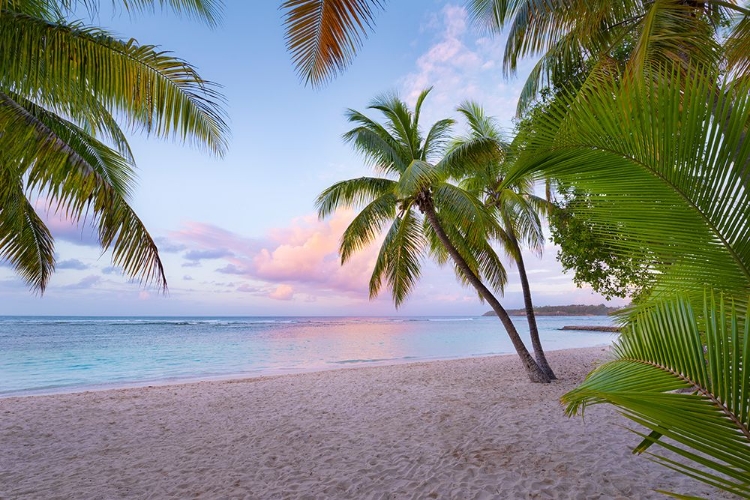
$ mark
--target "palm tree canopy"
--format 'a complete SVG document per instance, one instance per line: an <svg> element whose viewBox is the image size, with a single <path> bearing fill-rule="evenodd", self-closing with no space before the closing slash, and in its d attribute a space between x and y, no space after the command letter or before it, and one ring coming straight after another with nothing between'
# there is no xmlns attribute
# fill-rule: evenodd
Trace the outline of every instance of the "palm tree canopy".
<svg viewBox="0 0 750 500"><path fill-rule="evenodd" d="M468 141L492 140L496 141L501 154L482 163L473 165L464 174L461 185L484 201L486 205L495 211L500 230L498 237L503 243L503 248L513 260L519 259L518 246L510 241L515 239L541 257L545 241L541 217L547 214L551 206L548 201L534 194L534 184L532 176L518 178L512 185L502 183L513 164L510 145L504 141L494 120L485 114L481 106L474 102L466 101L456 109L466 118L471 135L456 140L451 147L459 148Z"/></svg>
<svg viewBox="0 0 750 500"><path fill-rule="evenodd" d="M101 246L113 250L113 261L133 278L167 287L157 247L145 227L127 203L133 188L135 163L120 122L128 129L179 140L221 156L225 153L228 131L216 85L203 79L188 63L150 45L142 45L134 40L120 40L101 29L67 21L62 17L80 4L95 10L98 1L4 0L0 6L0 142L3 188L0 194L0 253L32 288L43 293L54 267L54 241L42 219L35 214L29 197L47 200L47 208L75 221L89 213L98 230ZM159 5L213 24L220 14L221 3L215 0L123 1L125 9L137 12Z"/></svg>
<svg viewBox="0 0 750 500"><path fill-rule="evenodd" d="M419 119L422 105L430 89L419 95L413 112L397 95L385 94L374 99L369 108L380 112L386 118L382 124L355 110L349 110L346 117L356 126L343 136L381 177L366 177L339 182L322 192L316 202L320 218L329 215L338 208L349 207L360 210L341 238L340 254L344 263L355 252L372 243L384 231L385 236L376 261L369 287L371 298L379 293L384 283L388 285L396 304L400 305L413 289L420 274L421 260L429 253L441 263L447 262L448 258L434 231L422 215L426 203L434 207L444 228L476 274L482 275L493 288L501 290L507 277L501 262L487 241L487 236L497 229L489 213L478 199L449 181L452 174L469 159L497 154L488 141L476 141L446 152L453 120L445 119L437 122L423 135L419 127ZM466 277L457 269L458 276L465 282Z"/></svg>
<svg viewBox="0 0 750 500"><path fill-rule="evenodd" d="M590 71L592 63L607 66L625 56L628 70L637 72L669 62L685 67L689 65L714 65L723 59L730 70L741 72L747 70L750 51L750 11L736 0L695 2L676 0L629 0L617 2L602 0L547 1L535 0L471 0L469 4L474 20L490 31L508 30L503 66L506 76L515 73L520 59L529 56L542 55L525 84L518 106L519 112L524 111L542 88L564 82L573 75ZM716 28L729 24L728 31Z"/></svg>

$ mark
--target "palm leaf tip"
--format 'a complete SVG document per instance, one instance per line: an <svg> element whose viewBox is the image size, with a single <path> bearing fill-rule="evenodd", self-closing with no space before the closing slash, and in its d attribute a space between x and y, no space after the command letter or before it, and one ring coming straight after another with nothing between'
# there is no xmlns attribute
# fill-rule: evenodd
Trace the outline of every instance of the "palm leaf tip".
<svg viewBox="0 0 750 500"><path fill-rule="evenodd" d="M315 86L320 86L333 78L348 66L359 48L373 26L376 12L382 8L382 0L285 0L280 7L284 13L284 24L286 28L286 44L298 73L305 83Z"/></svg>
<svg viewBox="0 0 750 500"><path fill-rule="evenodd" d="M633 452L639 453L655 444L680 456L682 461L678 462L660 455L653 455L657 461L714 486L746 497L750 495L750 426L748 388L747 357L750 353L747 316L725 305L723 298L710 296L705 299L704 311L700 315L694 312L691 300L687 297L661 302L638 311L633 318L630 329L624 332L615 347L616 359L599 367L577 388L562 397L568 415L582 411L587 404L609 403L619 408L624 416L651 431L649 435L638 433L643 439ZM707 470L696 474L696 469L684 461L698 463Z"/></svg>

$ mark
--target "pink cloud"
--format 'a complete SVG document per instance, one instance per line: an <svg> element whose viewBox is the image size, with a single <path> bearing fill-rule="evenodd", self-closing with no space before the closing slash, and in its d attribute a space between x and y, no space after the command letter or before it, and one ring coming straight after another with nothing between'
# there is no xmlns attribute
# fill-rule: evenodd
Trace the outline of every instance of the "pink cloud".
<svg viewBox="0 0 750 500"><path fill-rule="evenodd" d="M217 250L217 260L225 262L215 271L267 284L263 287L245 283L239 286L238 291L256 294L279 300L292 300L299 293L302 300L308 300L320 293L335 293L363 299L367 299L367 286L377 253L377 243L354 255L345 265L341 265L338 250L341 236L355 215L353 211L340 211L322 222L314 214L293 219L289 227L272 229L265 240L250 239L208 224L190 223L183 229L170 235L171 239L183 243L190 249L189 254L207 254Z"/></svg>
<svg viewBox="0 0 750 500"><path fill-rule="evenodd" d="M277 300L291 300L294 295L294 290L292 286L282 284L282 285L277 286L275 290L268 295L270 299L271 298Z"/></svg>

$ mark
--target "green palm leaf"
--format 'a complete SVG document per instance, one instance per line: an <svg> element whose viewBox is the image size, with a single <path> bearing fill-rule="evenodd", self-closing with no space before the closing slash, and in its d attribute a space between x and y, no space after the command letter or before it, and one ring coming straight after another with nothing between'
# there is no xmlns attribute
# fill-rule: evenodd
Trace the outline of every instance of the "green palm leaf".
<svg viewBox="0 0 750 500"><path fill-rule="evenodd" d="M26 189L44 195L52 205L75 221L90 211L95 218L103 248L112 247L114 262L122 267L125 273L144 282L155 282L166 289L166 281L156 245L140 220L128 205L126 199L132 180L132 166L116 152L93 138L75 125L28 102L17 103L0 93L0 128L0 149L7 153L18 172L26 172ZM22 276L34 287L44 292L49 274L41 270L39 262L15 259L15 264ZM14 200L20 204L15 210L27 210L16 195ZM21 271L20 262L28 262L31 267ZM23 236L19 236L19 241L24 241Z"/></svg>
<svg viewBox="0 0 750 500"><path fill-rule="evenodd" d="M23 280L37 290L44 290L54 269L54 244L52 236L47 228L25 196L22 179L18 170L11 165L4 164L0 166L0 254L9 261Z"/></svg>
<svg viewBox="0 0 750 500"><path fill-rule="evenodd" d="M610 237L617 251L626 256L645 245L654 252L661 288L701 292L707 284L738 297L745 297L750 290L750 234L746 229L750 216L750 197L742 168L750 159L750 142L744 141L743 134L750 115L749 82L722 85L710 74L695 73L683 82L680 70L667 68L653 76L657 83L642 84L632 80L602 80L598 89L577 96L569 95L560 99L545 120L540 120L526 152L505 182L510 182L533 171L562 179L592 193L592 203L581 209ZM718 96L712 104L706 96ZM658 84L674 80L674 85Z"/></svg>
<svg viewBox="0 0 750 500"><path fill-rule="evenodd" d="M420 260L425 248L425 240L421 231L421 226L420 222L411 209L406 211L400 216L395 218L387 234L378 254L369 287L371 298L376 297L384 280L391 290L395 306L400 306L414 287L420 275Z"/></svg>
<svg viewBox="0 0 750 500"><path fill-rule="evenodd" d="M741 315L732 304L727 310L725 298L717 300L712 296L705 299L702 315L696 314L689 298L684 297L656 303L638 313L614 347L615 358L593 371L582 385L562 397L569 415L583 412L587 404L612 403L627 417L653 431L650 435L639 434L645 439L636 449L639 454L655 443L712 471L706 472L659 455L653 457L668 466L720 488L744 496L750 496L750 391L746 360L750 354L750 325L744 310Z"/></svg>
<svg viewBox="0 0 750 500"><path fill-rule="evenodd" d="M129 12L136 13L150 12L154 11L157 4L163 9L167 7L178 15L183 15L205 21L211 26L216 26L221 17L223 6L221 0L119 0L120 4ZM42 17L49 20L61 19L67 13L73 13L80 5L93 14L99 10L100 0L0 0L0 10L10 10L25 13L37 17Z"/></svg>
<svg viewBox="0 0 750 500"><path fill-rule="evenodd" d="M337 208L360 208L388 194L392 193L396 185L394 181L388 179L367 177L353 179L339 182L324 190L318 197L315 202L319 217L323 218L332 214Z"/></svg>
<svg viewBox="0 0 750 500"><path fill-rule="evenodd" d="M4 12L0 17L0 87L33 100L40 98L43 106L47 95L50 100L68 102L71 109L87 110L98 105L90 102L96 100L113 113L123 113L131 126L164 137L172 136L220 155L225 151L227 129L219 103L221 99L213 84L202 79L189 64L151 46L138 44L134 39L126 42L115 39L105 31L76 24L54 23L20 13Z"/></svg>

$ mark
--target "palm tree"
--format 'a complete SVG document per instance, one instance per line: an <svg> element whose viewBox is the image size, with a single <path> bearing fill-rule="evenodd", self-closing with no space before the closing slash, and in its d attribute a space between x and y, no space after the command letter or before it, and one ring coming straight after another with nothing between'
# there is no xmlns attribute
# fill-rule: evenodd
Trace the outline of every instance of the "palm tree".
<svg viewBox="0 0 750 500"><path fill-rule="evenodd" d="M709 69L683 76L682 67L667 66L643 79L614 75L580 92L562 93L544 119L538 119L528 146L505 181L511 183L532 173L560 178L607 200L607 204L591 203L581 208L588 219L601 222L601 233L623 257L639 255L646 247L654 256L650 296L627 315L625 330L615 350L615 359L593 372L582 386L563 397L571 414L590 404L606 402L618 406L626 416L653 431L636 450L640 452L654 442L716 471L724 479L663 458L668 465L714 485L744 495L750 494L750 463L747 459L750 447L749 392L750 323L745 313L750 303L750 191L743 166L750 162L750 145L742 139L750 118L750 81L722 81ZM698 452L679 450L673 440ZM706 95L719 96L714 103L707 100Z"/></svg>
<svg viewBox="0 0 750 500"><path fill-rule="evenodd" d="M511 186L503 184L503 180L510 167L509 154L509 146L503 140L496 124L491 117L486 116L481 106L472 102L464 102L457 110L466 117L471 133L469 137L457 140L456 147L471 141L487 140L496 142L499 150L503 152L502 157L498 159L491 159L480 165L473 165L466 172L467 177L461 181L461 185L481 198L487 206L492 208L499 224L497 235L499 241L510 258L516 263L523 292L524 302L532 346L537 363L550 379L557 379L546 358L541 342L535 316L530 286L522 254L521 243L541 257L545 241L540 216L547 213L551 204L544 199L533 195L534 183L528 178L521 178Z"/></svg>
<svg viewBox="0 0 750 500"><path fill-rule="evenodd" d="M128 275L167 287L156 244L127 201L132 190L135 162L118 119L131 129L162 137L172 137L221 155L225 152L227 129L220 106L222 99L213 84L202 79L191 65L152 46L117 39L104 30L63 19L79 3L74 0L5 0L0 3L0 199L0 253L33 289L43 293L54 267L54 241L47 227L36 213L31 198L46 199L48 208L74 220L89 216L95 221L103 248L112 248L114 260ZM172 9L215 23L221 5L215 0L170 0ZM151 0L124 2L125 7L143 11L157 2ZM92 9L97 2L81 1Z"/></svg>
<svg viewBox="0 0 750 500"><path fill-rule="evenodd" d="M375 99L370 107L383 113L386 124L381 124L354 110L348 110L348 120L357 125L344 136L384 177L365 177L339 182L323 191L316 201L319 217L326 217L342 206L362 209L344 232L339 249L344 264L354 252L372 243L384 227L390 224L376 261L369 286L371 298L378 294L384 281L389 285L396 307L401 304L415 285L420 273L420 260L428 251L441 262L451 258L459 279L475 288L481 297L489 303L502 322L532 382L550 382L548 378L530 355L506 311L482 279L496 290L501 290L506 278L501 262L487 240L486 233L493 234L496 227L493 217L476 197L448 181L455 172L461 172L465 165L496 154L496 142L482 139L464 144L446 154L446 145L453 120L446 119L436 122L424 137L419 130L419 120L422 104L430 90L425 90L420 94L413 112L397 96L387 95Z"/></svg>

